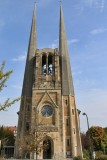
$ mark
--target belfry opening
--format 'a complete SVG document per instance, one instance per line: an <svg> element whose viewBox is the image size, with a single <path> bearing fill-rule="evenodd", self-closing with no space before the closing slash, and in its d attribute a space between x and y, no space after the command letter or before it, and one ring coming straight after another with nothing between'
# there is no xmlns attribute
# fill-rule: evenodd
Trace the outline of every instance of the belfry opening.
<svg viewBox="0 0 107 160"><path fill-rule="evenodd" d="M52 55L49 55L48 58L48 74L51 75L52 75L53 71L53 70L52 57L53 59Z"/></svg>
<svg viewBox="0 0 107 160"><path fill-rule="evenodd" d="M42 74L45 75L47 74L47 70L45 69L47 69L46 62L46 55L43 55L42 58Z"/></svg>

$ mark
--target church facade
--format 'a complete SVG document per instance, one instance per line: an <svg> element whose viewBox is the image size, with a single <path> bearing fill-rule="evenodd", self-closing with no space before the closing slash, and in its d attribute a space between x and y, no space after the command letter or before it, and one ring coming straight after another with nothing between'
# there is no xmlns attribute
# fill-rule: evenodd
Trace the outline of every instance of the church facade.
<svg viewBox="0 0 107 160"><path fill-rule="evenodd" d="M36 9L34 9L31 28L29 44L24 77L22 92L22 96L19 114L17 134L15 152L15 158L24 158L24 150L21 146L21 142L26 135L38 133L46 133L46 135L41 143L44 143L47 139L48 145L47 149L41 151L38 155L38 159L51 159L56 156L69 157L82 156L82 151L80 135L79 116L78 110L76 108L74 90L71 70L68 50L67 43L64 21L62 6L61 4L60 9L59 44L59 48L51 49L53 48L48 48L38 49L36 43L37 42L36 35ZM33 160L36 157L35 152L32 152L30 156Z"/></svg>

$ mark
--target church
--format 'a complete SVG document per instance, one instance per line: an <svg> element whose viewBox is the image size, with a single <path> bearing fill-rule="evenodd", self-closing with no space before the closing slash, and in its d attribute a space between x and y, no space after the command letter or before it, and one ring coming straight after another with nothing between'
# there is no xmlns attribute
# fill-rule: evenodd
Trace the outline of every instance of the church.
<svg viewBox="0 0 107 160"><path fill-rule="evenodd" d="M62 4L60 6L60 11L59 34L59 48L47 48L39 49L37 48L36 15L36 6L34 9L33 13L31 29L29 43L27 56L24 77L22 91L22 96L18 120L18 125L16 142L15 151L15 158L25 158L25 150L21 145L23 142L24 137L29 136L27 135L34 134L37 139L37 134L41 135L42 132L44 136L41 142L41 149L39 153L36 152L36 149L32 151L28 156L32 159L37 159L34 157L38 157L38 159L52 159L59 156L59 157L67 158L72 158L76 156L82 156L82 150L80 134L79 117L79 113L76 107L74 90L73 83L72 74L70 64L66 34L63 15ZM45 142L48 143L47 147L44 149ZM30 145L27 142L26 145Z"/></svg>

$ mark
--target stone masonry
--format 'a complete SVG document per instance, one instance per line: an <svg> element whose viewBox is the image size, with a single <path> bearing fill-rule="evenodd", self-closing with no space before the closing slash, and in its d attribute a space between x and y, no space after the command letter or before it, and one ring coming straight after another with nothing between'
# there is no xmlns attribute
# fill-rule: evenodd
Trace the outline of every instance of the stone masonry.
<svg viewBox="0 0 107 160"><path fill-rule="evenodd" d="M35 134L36 131L41 132L46 132L47 136L43 140L43 144L47 139L49 146L47 150L43 150L38 154L38 159L51 159L59 155L65 158L68 157L68 158L78 156L82 156L82 151L80 135L79 124L79 118L78 113L76 108L74 90L71 70L68 50L67 43L62 7L61 4L60 11L60 21L59 44L59 48L51 49L52 48L37 49L36 38L36 9L34 8L29 44L25 70L23 85L22 93L22 97L19 114L18 127L16 143L15 152L15 158L25 158L25 150L21 146L22 141L25 136L31 134L31 133ZM36 156L36 153L32 152L29 156L34 160Z"/></svg>

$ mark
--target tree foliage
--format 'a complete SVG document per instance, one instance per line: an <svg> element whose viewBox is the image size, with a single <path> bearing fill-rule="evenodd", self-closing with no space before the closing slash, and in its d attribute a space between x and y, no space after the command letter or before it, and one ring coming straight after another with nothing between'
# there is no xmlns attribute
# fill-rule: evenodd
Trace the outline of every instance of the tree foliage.
<svg viewBox="0 0 107 160"><path fill-rule="evenodd" d="M2 145L5 146L5 145L8 146L13 146L15 141L14 133L8 128L10 127L6 127L0 126L0 138L2 141Z"/></svg>
<svg viewBox="0 0 107 160"><path fill-rule="evenodd" d="M5 62L3 62L0 68L0 92L5 88L3 87L7 87L6 84L6 83L13 71L10 71L4 72ZM8 100L7 98L3 104L0 103L0 111L5 110L6 110L7 107L9 107L16 102L17 102L21 99L19 98L17 98L11 101L10 102L10 98L8 98Z"/></svg>
<svg viewBox="0 0 107 160"><path fill-rule="evenodd" d="M89 144L90 146L89 138L85 133L81 133L81 139L83 151L84 149L89 150Z"/></svg>
<svg viewBox="0 0 107 160"><path fill-rule="evenodd" d="M42 150L44 150L48 148L48 144L47 133L45 132L35 132L35 134L29 134L24 136L23 139L20 139L18 140L20 144L20 148L18 149L23 150L24 150L25 154L25 159L26 157L26 155L30 155L30 153L34 152L36 153L36 157ZM37 157L36 158L37 160Z"/></svg>
<svg viewBox="0 0 107 160"><path fill-rule="evenodd" d="M107 127L105 128L104 129L104 130L107 135Z"/></svg>
<svg viewBox="0 0 107 160"><path fill-rule="evenodd" d="M88 134L89 134L94 147L94 150L98 151L99 150L105 151L104 150L106 146L107 148L107 134L106 134L104 129L102 127L96 126L92 126L94 127L91 127L87 133Z"/></svg>

